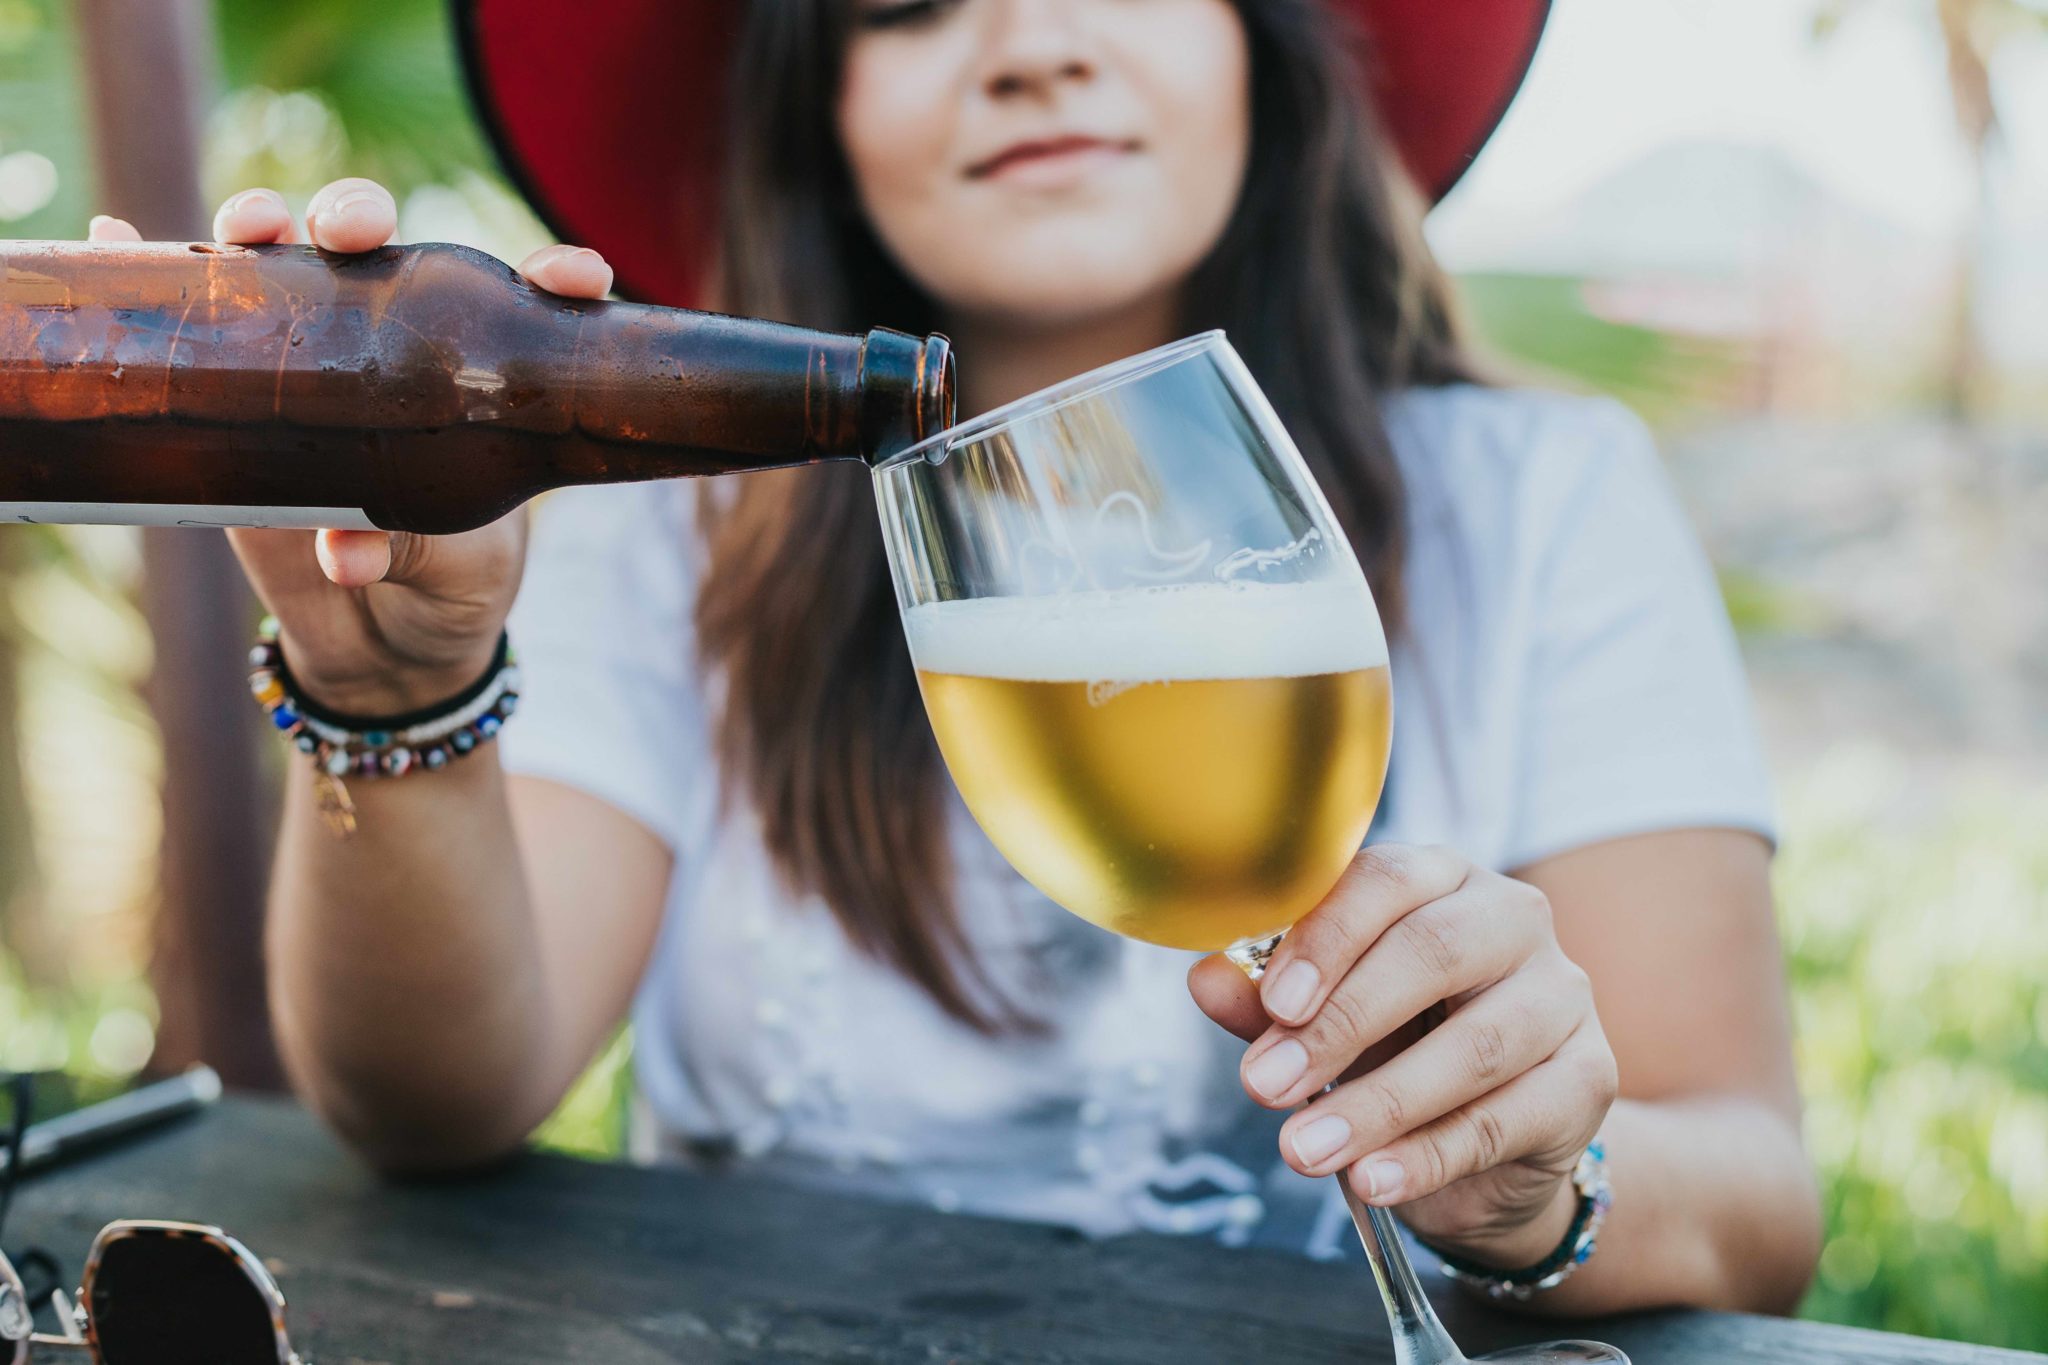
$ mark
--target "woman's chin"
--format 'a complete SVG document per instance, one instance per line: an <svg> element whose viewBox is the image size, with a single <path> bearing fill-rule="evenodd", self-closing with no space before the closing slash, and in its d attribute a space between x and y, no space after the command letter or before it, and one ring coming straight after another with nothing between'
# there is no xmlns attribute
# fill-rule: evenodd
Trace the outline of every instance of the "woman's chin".
<svg viewBox="0 0 2048 1365"><path fill-rule="evenodd" d="M1119 263L1096 260L1065 269L1017 268L1019 261L1031 261L1030 256L988 260L986 267L951 287L937 281L931 292L943 301L943 311L954 318L968 319L1006 331L1026 334L1110 324L1177 290L1185 271L1162 272L1158 258Z"/></svg>
<svg viewBox="0 0 2048 1365"><path fill-rule="evenodd" d="M1099 313L1119 299L1135 300L1151 295L1185 277L1210 248L1211 233L1189 230L1136 208L1114 216L1093 212L1048 213L1007 219L965 214L894 244L898 256L931 294L955 308L1007 313Z"/></svg>

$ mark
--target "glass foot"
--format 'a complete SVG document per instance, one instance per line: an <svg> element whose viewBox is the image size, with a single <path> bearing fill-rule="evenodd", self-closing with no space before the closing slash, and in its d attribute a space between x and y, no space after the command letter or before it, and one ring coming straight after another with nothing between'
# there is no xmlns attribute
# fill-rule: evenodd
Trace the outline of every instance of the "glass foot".
<svg viewBox="0 0 2048 1365"><path fill-rule="evenodd" d="M1630 1365L1629 1357L1617 1348L1595 1342L1580 1340L1567 1340L1532 1346L1512 1348L1474 1358L1474 1365L1480 1362L1497 1362L1503 1365Z"/></svg>

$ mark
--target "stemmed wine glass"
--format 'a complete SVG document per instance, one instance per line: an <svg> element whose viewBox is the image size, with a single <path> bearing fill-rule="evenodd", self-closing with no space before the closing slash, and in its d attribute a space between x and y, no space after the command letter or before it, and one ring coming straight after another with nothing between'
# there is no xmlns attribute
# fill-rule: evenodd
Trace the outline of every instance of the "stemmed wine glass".
<svg viewBox="0 0 2048 1365"><path fill-rule="evenodd" d="M1021 875L1070 912L1119 934L1180 949L1225 952L1255 980L1284 931L1322 899L1364 842L1387 773L1392 717L1387 646L1373 598L1349 544L1269 404L1221 332L1206 333L1097 370L938 434L876 468L874 483L903 621L930 720L952 777L981 828ZM1452 1365L1465 1361L1425 1299L1389 1212L1365 1205L1338 1174L1391 1321L1399 1365ZM1623 1352L1591 1342L1563 1342L1485 1357L1502 1362L1622 1362Z"/></svg>

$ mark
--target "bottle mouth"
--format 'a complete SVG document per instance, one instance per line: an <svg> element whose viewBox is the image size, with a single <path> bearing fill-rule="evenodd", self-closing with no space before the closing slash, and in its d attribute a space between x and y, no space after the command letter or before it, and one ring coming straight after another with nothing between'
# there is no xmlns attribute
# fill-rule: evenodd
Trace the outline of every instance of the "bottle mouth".
<svg viewBox="0 0 2048 1365"><path fill-rule="evenodd" d="M860 382L865 438L862 453L870 467L894 461L906 450L921 446L956 422L956 373L950 341L938 333L923 338L879 327L867 333L862 345Z"/></svg>
<svg viewBox="0 0 2048 1365"><path fill-rule="evenodd" d="M954 425L957 420L956 382L957 378L955 357L948 337L934 333L925 338L920 358L918 420L914 441L919 444Z"/></svg>

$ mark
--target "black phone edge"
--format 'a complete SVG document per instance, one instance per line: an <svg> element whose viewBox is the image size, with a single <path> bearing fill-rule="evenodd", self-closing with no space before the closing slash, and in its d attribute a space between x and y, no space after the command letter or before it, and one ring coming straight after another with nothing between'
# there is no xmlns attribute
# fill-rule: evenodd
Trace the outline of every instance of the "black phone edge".
<svg viewBox="0 0 2048 1365"><path fill-rule="evenodd" d="M220 1098L223 1084L213 1069L201 1063L181 1073L31 1125L24 1134L20 1155L20 1175L27 1175L205 1108ZM6 1171L7 1153L0 1150L0 1172Z"/></svg>

